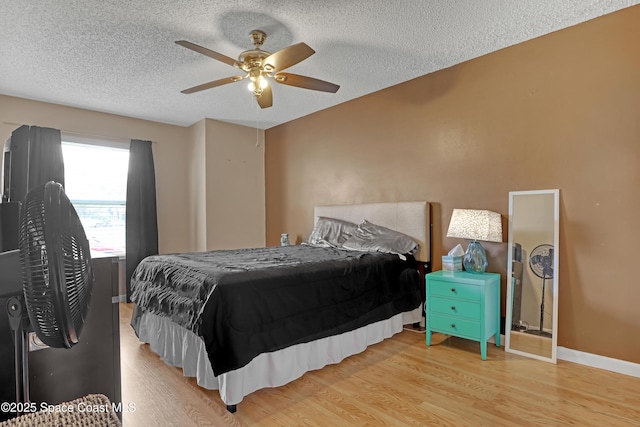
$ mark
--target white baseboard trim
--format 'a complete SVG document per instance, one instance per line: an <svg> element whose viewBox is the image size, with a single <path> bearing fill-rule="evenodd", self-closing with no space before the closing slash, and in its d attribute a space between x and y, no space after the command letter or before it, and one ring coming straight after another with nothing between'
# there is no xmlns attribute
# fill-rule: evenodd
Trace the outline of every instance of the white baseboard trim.
<svg viewBox="0 0 640 427"><path fill-rule="evenodd" d="M579 351L558 346L557 351L557 358L566 361L588 366L606 370L622 374L640 378L640 364L630 362L589 353Z"/></svg>
<svg viewBox="0 0 640 427"><path fill-rule="evenodd" d="M126 302L126 295L120 295L118 296L113 296L112 299L112 303L121 303Z"/></svg>
<svg viewBox="0 0 640 427"><path fill-rule="evenodd" d="M558 346L557 349L557 359L609 371L640 378L640 364L589 353ZM501 344L506 342L505 336L501 334ZM494 336L488 342L495 343Z"/></svg>
<svg viewBox="0 0 640 427"><path fill-rule="evenodd" d="M640 364L589 353L579 351L559 346L557 348L557 359L609 371L635 377L640 378ZM504 348L506 341L505 335L501 334L501 347ZM488 341L495 345L495 336L492 336ZM420 331L422 334L426 331Z"/></svg>

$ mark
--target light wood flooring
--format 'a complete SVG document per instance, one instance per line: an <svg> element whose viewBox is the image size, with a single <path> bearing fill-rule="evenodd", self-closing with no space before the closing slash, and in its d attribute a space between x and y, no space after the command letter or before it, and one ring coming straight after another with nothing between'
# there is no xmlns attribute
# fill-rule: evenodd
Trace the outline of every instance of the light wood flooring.
<svg viewBox="0 0 640 427"><path fill-rule="evenodd" d="M228 413L217 392L199 388L193 379L184 378L181 369L168 366L144 344L139 343L129 324L133 305L121 303L120 307L121 327L122 390L123 404L135 404L135 412L123 413L124 426L287 426L564 426L640 426L640 379L562 361L555 365L507 353L490 343L486 362L481 360L478 343L436 334L431 347L426 347L424 333L405 331L338 364L305 374L302 378L279 388L260 390L246 397L239 405L236 414Z"/></svg>
<svg viewBox="0 0 640 427"><path fill-rule="evenodd" d="M537 355L548 358L552 358L552 341L551 337L547 337L529 334L524 332L512 331L511 334L511 341L510 348L525 352L531 354Z"/></svg>

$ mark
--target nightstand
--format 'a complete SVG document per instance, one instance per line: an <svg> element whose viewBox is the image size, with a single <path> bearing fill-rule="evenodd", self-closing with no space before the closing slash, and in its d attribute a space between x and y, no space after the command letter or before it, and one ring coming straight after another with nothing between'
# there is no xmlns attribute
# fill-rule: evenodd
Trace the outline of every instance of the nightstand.
<svg viewBox="0 0 640 427"><path fill-rule="evenodd" d="M496 346L500 347L500 274L492 273L469 273L464 271L450 272L437 271L426 275L426 346L431 345L431 332L438 332L480 342L481 356L482 360L486 360L487 340L495 335Z"/></svg>

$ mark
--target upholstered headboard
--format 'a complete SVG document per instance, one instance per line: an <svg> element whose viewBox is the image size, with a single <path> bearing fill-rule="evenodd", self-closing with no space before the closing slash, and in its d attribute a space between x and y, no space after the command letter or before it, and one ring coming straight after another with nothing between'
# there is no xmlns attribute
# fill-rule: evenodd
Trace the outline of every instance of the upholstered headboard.
<svg viewBox="0 0 640 427"><path fill-rule="evenodd" d="M352 222L356 224L364 220L398 231L415 239L421 245L416 257L417 261L430 262L430 214L429 203L425 201L417 201L415 202L394 202L348 205L338 205L316 206L314 210L314 219L320 216L334 218Z"/></svg>

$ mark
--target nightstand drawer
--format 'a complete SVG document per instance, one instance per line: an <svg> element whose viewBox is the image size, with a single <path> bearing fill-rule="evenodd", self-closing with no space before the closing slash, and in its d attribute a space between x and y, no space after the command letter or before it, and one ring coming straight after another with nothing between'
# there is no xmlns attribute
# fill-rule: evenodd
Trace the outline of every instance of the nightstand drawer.
<svg viewBox="0 0 640 427"><path fill-rule="evenodd" d="M436 297L432 297L429 302L429 307L431 313L435 313L455 316L459 316L479 320L481 315L481 308L479 303L466 300L446 298Z"/></svg>
<svg viewBox="0 0 640 427"><path fill-rule="evenodd" d="M430 284L431 288L431 295L436 296L452 298L452 297L457 298L479 301L483 291L479 286L460 283L456 283L449 281L432 280Z"/></svg>
<svg viewBox="0 0 640 427"><path fill-rule="evenodd" d="M471 273L463 271L455 272L438 271L426 274L425 278L426 304L426 345L430 347L432 332L438 332L453 336L479 341L482 360L486 360L487 342L494 335L496 346L500 347L500 275L495 273Z"/></svg>
<svg viewBox="0 0 640 427"><path fill-rule="evenodd" d="M455 317L431 314L430 319L430 328L439 332L447 334L478 339L480 336L480 325L478 321L466 320Z"/></svg>

